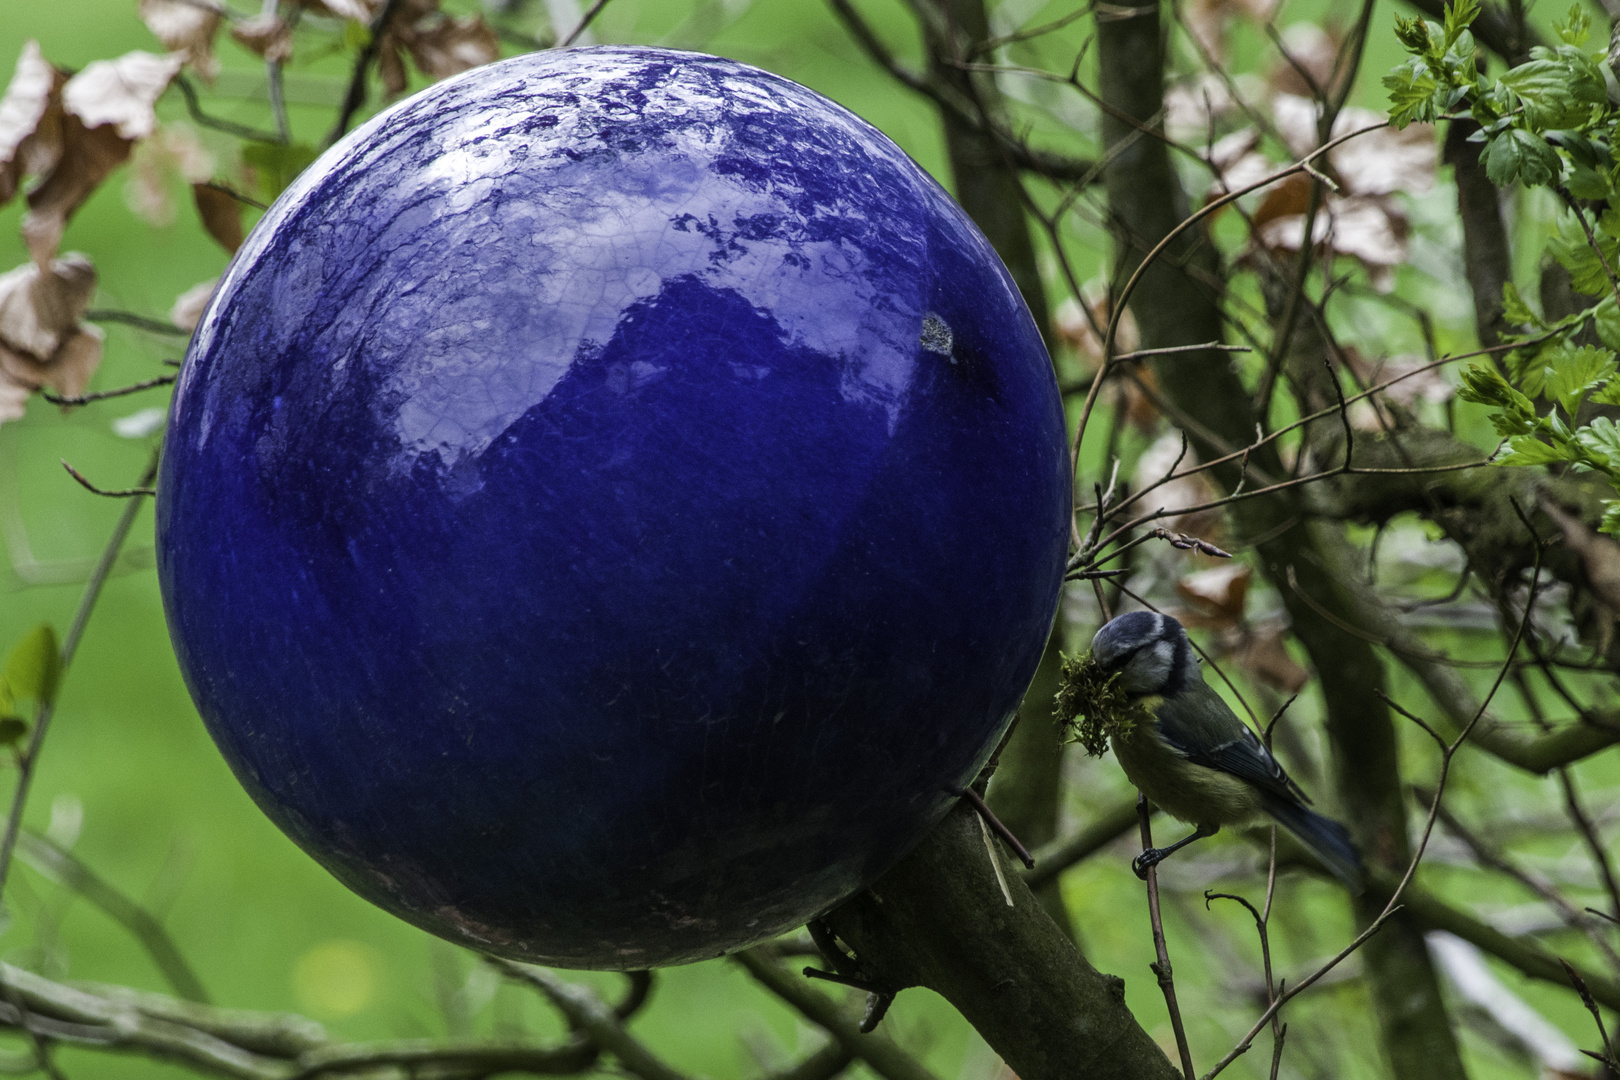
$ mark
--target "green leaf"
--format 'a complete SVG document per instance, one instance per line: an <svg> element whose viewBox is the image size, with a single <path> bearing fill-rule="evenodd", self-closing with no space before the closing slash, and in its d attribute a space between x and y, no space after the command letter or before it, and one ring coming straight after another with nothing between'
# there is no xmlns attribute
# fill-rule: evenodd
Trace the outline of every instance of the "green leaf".
<svg viewBox="0 0 1620 1080"><path fill-rule="evenodd" d="M1428 123L1438 116L1435 98L1442 88L1421 61L1414 60L1391 70L1383 79L1383 84L1390 92L1390 121L1399 129L1415 121Z"/></svg>
<svg viewBox="0 0 1620 1080"><path fill-rule="evenodd" d="M1594 464L1611 472L1620 470L1620 429L1610 418L1598 416L1588 425L1574 433L1574 440L1595 460Z"/></svg>
<svg viewBox="0 0 1620 1080"><path fill-rule="evenodd" d="M1446 45L1450 46L1458 37L1465 30L1473 23L1480 13L1481 5L1475 0L1456 0L1445 9L1445 22L1444 26Z"/></svg>
<svg viewBox="0 0 1620 1080"><path fill-rule="evenodd" d="M1590 109L1577 97L1576 86L1584 80L1571 71L1569 65L1557 60L1541 59L1529 61L1505 72L1497 82L1514 93L1525 110L1525 119L1532 128L1541 130L1577 127L1589 117Z"/></svg>
<svg viewBox="0 0 1620 1080"><path fill-rule="evenodd" d="M1594 317L1594 327L1598 337L1603 344L1614 350L1620 350L1620 310L1611 294L1592 309L1591 313Z"/></svg>
<svg viewBox="0 0 1620 1080"><path fill-rule="evenodd" d="M1604 500L1602 504L1604 508L1601 522L1599 526L1599 531L1607 533L1620 533L1620 500Z"/></svg>
<svg viewBox="0 0 1620 1080"><path fill-rule="evenodd" d="M1605 386L1614 375L1617 367L1614 354L1606 349L1589 346L1573 347L1566 345L1559 345L1544 351L1541 359L1546 369L1545 382L1545 393L1563 407L1569 417L1574 418L1582 401L1588 392Z"/></svg>
<svg viewBox="0 0 1620 1080"><path fill-rule="evenodd" d="M1557 33L1566 44L1577 48L1585 44L1590 35L1590 21L1584 10L1577 4L1571 6L1564 22L1556 27Z"/></svg>
<svg viewBox="0 0 1620 1080"><path fill-rule="evenodd" d="M48 706L53 702L60 673L60 654L55 631L48 624L42 624L23 637L8 654L2 678L12 702L20 698L32 699L39 706Z"/></svg>
<svg viewBox="0 0 1620 1080"><path fill-rule="evenodd" d="M1587 239L1583 231L1572 225L1567 231L1563 228L1548 241L1548 249L1556 261L1570 272L1572 288L1589 295L1600 295L1614 291L1604 261L1610 267L1615 267L1616 254L1620 254L1620 241L1601 232L1595 235L1602 250L1602 257Z"/></svg>
<svg viewBox="0 0 1620 1080"><path fill-rule="evenodd" d="M1574 455L1569 452L1543 442L1530 435L1520 435L1509 440L1508 446L1495 460L1495 464L1506 466L1533 466L1559 463L1572 460Z"/></svg>
<svg viewBox="0 0 1620 1080"><path fill-rule="evenodd" d="M1496 407L1511 413L1521 414L1535 419L1534 404L1523 394L1516 390L1492 367L1484 365L1471 365L1461 373L1463 385L1458 389L1458 396L1464 400Z"/></svg>
<svg viewBox="0 0 1620 1080"><path fill-rule="evenodd" d="M1396 15L1395 36L1407 50L1421 56L1429 50L1431 37L1428 26L1421 18L1406 19Z"/></svg>
<svg viewBox="0 0 1620 1080"><path fill-rule="evenodd" d="M0 746L13 746L28 732L28 724L22 718L12 715L0 716Z"/></svg>
<svg viewBox="0 0 1620 1080"><path fill-rule="evenodd" d="M1561 173L1561 163L1556 151L1541 138L1519 128L1510 128L1488 141L1481 156L1491 183L1501 187L1508 186L1517 181L1529 186L1547 185Z"/></svg>
<svg viewBox="0 0 1620 1080"><path fill-rule="evenodd" d="M1601 172L1583 164L1575 164L1565 183L1571 194L1578 198L1593 200L1607 200L1613 191L1607 171Z"/></svg>
<svg viewBox="0 0 1620 1080"><path fill-rule="evenodd" d="M299 173L316 159L318 152L314 146L298 143L287 145L262 142L247 142L242 149L242 161L254 168L260 188L269 202L279 196Z"/></svg>
<svg viewBox="0 0 1620 1080"><path fill-rule="evenodd" d="M1514 283L1510 281L1503 285L1503 317L1511 324L1533 326L1538 328L1544 325L1543 321L1527 304L1522 298Z"/></svg>

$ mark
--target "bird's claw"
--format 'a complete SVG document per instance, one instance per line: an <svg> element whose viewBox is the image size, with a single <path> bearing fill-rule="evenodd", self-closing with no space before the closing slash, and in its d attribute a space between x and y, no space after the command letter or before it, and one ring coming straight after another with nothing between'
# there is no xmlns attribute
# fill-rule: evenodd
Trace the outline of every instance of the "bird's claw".
<svg viewBox="0 0 1620 1080"><path fill-rule="evenodd" d="M1148 848L1135 858L1132 863L1132 868L1138 878L1145 881L1149 870L1158 865L1167 856L1165 850L1158 848Z"/></svg>

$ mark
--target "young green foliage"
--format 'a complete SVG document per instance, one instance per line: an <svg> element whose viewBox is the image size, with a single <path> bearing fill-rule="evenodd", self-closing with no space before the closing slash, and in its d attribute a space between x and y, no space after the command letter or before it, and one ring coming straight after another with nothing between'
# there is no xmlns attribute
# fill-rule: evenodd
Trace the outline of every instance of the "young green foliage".
<svg viewBox="0 0 1620 1080"><path fill-rule="evenodd" d="M1503 334L1505 341L1519 346L1496 364L1477 364L1463 373L1462 399L1488 406L1493 426L1506 442L1494 463L1509 466L1560 466L1603 473L1620 491L1620 431L1604 416L1582 423L1583 406L1620 404L1616 349L1620 349L1620 212L1620 172L1611 149L1620 130L1620 109L1609 100L1602 69L1603 53L1586 51L1591 22L1579 6L1572 7L1558 30L1560 45L1531 49L1530 59L1491 78L1482 68L1469 27L1480 12L1475 0L1460 0L1447 8L1443 26L1414 19L1399 21L1397 36L1412 56L1383 80L1391 93L1391 121L1398 126L1424 120L1472 118L1481 128L1469 138L1484 143L1480 160L1495 185L1551 186L1571 213L1548 244L1549 254L1569 272L1574 289L1601 298L1594 306L1552 323L1529 308L1511 283L1504 288L1504 320L1520 329ZM1602 528L1620 532L1620 501L1608 501ZM1590 326L1602 346L1575 341ZM1596 205L1595 221L1581 201Z"/></svg>
<svg viewBox="0 0 1620 1080"><path fill-rule="evenodd" d="M1140 702L1132 700L1118 684L1118 673L1105 674L1089 652L1072 658L1065 658L1060 670L1060 683L1056 698L1057 719L1068 734L1068 741L1079 742L1091 756L1099 756L1106 750L1109 736L1128 737L1138 724L1149 721L1151 717Z"/></svg>

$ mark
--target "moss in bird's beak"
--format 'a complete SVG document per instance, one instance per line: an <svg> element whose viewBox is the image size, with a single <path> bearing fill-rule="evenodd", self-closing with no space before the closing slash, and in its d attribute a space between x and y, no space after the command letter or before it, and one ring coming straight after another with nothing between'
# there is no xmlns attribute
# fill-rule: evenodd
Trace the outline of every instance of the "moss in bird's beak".
<svg viewBox="0 0 1620 1080"><path fill-rule="evenodd" d="M1080 742L1091 756L1100 756L1107 748L1109 737L1128 738L1139 724L1152 719L1141 701L1131 699L1119 685L1119 672L1105 674L1089 652L1072 658L1064 658L1060 672L1060 684L1055 699L1058 720L1068 735L1067 741Z"/></svg>

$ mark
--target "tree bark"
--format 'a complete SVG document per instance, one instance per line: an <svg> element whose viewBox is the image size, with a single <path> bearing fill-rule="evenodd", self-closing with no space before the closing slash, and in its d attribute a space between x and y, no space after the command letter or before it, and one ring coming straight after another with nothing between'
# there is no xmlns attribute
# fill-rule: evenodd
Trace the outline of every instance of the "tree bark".
<svg viewBox="0 0 1620 1080"><path fill-rule="evenodd" d="M976 814L964 801L908 856L870 888L825 917L836 934L853 949L867 977L892 989L924 985L950 1001L1022 1080L1125 1079L1178 1080L1179 1075L1163 1051L1126 1008L1124 980L1094 970L1045 913L998 845L986 845L986 834Z"/></svg>

